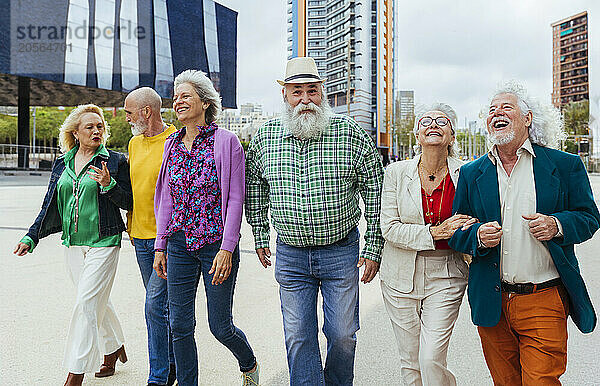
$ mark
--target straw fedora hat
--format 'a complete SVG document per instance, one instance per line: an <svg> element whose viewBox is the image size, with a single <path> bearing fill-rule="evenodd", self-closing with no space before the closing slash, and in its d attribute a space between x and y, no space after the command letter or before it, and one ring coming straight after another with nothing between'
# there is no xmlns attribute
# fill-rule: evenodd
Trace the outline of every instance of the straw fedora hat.
<svg viewBox="0 0 600 386"><path fill-rule="evenodd" d="M321 78L318 71L315 61L312 57L297 57L291 59L287 62L285 76L284 80L277 80L278 83L283 86L288 83L292 83L296 84L301 83L322 82L326 80L326 78Z"/></svg>

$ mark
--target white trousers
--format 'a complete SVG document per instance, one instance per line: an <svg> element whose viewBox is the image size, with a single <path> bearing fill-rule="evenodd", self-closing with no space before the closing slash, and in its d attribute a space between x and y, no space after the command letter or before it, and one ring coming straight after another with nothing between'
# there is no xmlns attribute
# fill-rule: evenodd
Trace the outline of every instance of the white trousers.
<svg viewBox="0 0 600 386"><path fill-rule="evenodd" d="M402 382L406 385L431 385L456 386L456 378L447 368L447 351L451 335L459 310L467 283L467 266L459 255L450 250L448 256L425 257L417 254L413 290L409 293L400 292L381 281L382 292L385 306L391 321L399 350Z"/></svg>
<svg viewBox="0 0 600 386"><path fill-rule="evenodd" d="M76 302L74 307L66 345L63 365L70 372L78 374L98 371L103 361L103 355L112 353L119 349L124 343L123 332L114 309L109 299L116 272L120 247L101 247L93 248L85 246L72 246L65 249L65 258L72 281L76 288Z"/></svg>

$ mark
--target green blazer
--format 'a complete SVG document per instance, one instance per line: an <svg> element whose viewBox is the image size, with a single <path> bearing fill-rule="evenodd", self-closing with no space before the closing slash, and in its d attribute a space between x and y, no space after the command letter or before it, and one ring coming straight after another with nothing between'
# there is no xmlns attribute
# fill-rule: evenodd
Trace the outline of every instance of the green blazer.
<svg viewBox="0 0 600 386"><path fill-rule="evenodd" d="M570 301L570 313L574 322L583 333L593 332L597 318L579 268L577 259L574 253L574 245L589 240L600 226L600 214L594 200L589 180L583 164L578 156L533 144L534 155L533 165L536 193L536 212L554 216L560 221L563 229L563 237L550 240L546 244L562 281L569 295ZM469 269L468 296L473 324L489 327L497 324L501 314L501 296L499 247L477 249L477 231L480 225L487 222L496 221L502 225L500 210L497 168L486 155L477 160L462 166L453 204L453 213L467 214L478 218L480 222L465 231L457 230L449 241L450 246L455 250L472 255L473 259Z"/></svg>

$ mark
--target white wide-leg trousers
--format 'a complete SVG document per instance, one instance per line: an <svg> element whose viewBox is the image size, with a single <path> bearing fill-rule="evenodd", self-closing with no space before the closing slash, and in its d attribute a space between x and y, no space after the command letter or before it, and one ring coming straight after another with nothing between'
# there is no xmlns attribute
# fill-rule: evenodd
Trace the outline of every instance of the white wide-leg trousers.
<svg viewBox="0 0 600 386"><path fill-rule="evenodd" d="M124 342L123 332L115 311L109 299L116 272L120 247L102 247L72 246L65 249L65 258L72 281L76 288L76 300L69 329L63 365L69 372L78 374L98 371L103 361L103 356L114 352L120 348Z"/></svg>
<svg viewBox="0 0 600 386"><path fill-rule="evenodd" d="M447 368L447 353L449 342L466 286L467 267L463 260L451 251L445 256L423 256L417 254L413 290L409 293L399 292L381 280L381 286L385 306L391 321L399 349L402 383L411 386L456 386L456 378Z"/></svg>

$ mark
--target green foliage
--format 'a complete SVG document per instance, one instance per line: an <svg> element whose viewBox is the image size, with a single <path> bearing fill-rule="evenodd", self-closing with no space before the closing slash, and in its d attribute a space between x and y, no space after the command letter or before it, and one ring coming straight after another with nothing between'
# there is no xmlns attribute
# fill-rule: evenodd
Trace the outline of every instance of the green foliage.
<svg viewBox="0 0 600 386"><path fill-rule="evenodd" d="M565 142L564 140L563 149L564 151L569 153L576 154L578 153L578 147L576 143L572 140L566 140Z"/></svg>
<svg viewBox="0 0 600 386"><path fill-rule="evenodd" d="M407 146L410 144L415 144L415 138L413 133L414 123L415 118L414 115L410 115L409 117L398 121L396 124L396 133L398 144L403 146Z"/></svg>
<svg viewBox="0 0 600 386"><path fill-rule="evenodd" d="M109 138L108 145L111 149L123 152L127 152L128 143L132 136L130 124L125 120L125 113L123 109L118 109L115 116L113 109L105 110L105 118L111 129L111 137ZM174 112L172 109L167 109L162 112L163 121L168 125L173 125L179 130L183 125L178 121Z"/></svg>
<svg viewBox="0 0 600 386"><path fill-rule="evenodd" d="M0 114L0 143L15 143L17 134L17 117L10 116L8 115Z"/></svg>
<svg viewBox="0 0 600 386"><path fill-rule="evenodd" d="M43 139L48 140L58 137L60 127L68 115L72 108L69 109L59 110L55 107L35 107L35 114L36 139L41 140ZM30 120L30 132L33 136L33 127L34 121L33 112L32 110Z"/></svg>
<svg viewBox="0 0 600 386"><path fill-rule="evenodd" d="M585 100L584 101L572 102L564 106L562 111L564 119L565 131L571 135L584 135L588 134L589 110L589 101Z"/></svg>
<svg viewBox="0 0 600 386"><path fill-rule="evenodd" d="M248 150L249 142L250 141L241 141L241 144L245 152Z"/></svg>
<svg viewBox="0 0 600 386"><path fill-rule="evenodd" d="M67 108L60 110L56 107L35 107L35 116L33 107L30 111L30 136L33 140L33 130L35 121L35 136L38 141L43 140L51 143L53 138L58 138L59 130L61 125L73 108ZM0 140L4 143L15 143L17 138L17 117L0 115Z"/></svg>
<svg viewBox="0 0 600 386"><path fill-rule="evenodd" d="M178 130L182 128L183 127L182 123L177 120L176 115L173 109L167 109L162 112L163 121L167 124L170 125L174 125Z"/></svg>
<svg viewBox="0 0 600 386"><path fill-rule="evenodd" d="M51 143L53 138L58 138L59 131L60 127L68 115L75 107L68 107L60 110L56 107L36 107L35 111L36 139L47 141ZM123 152L127 151L128 142L132 136L130 126L126 120L124 110L120 109L107 108L104 111L105 118L111 130L111 135L107 144L111 149ZM16 143L17 135L17 117L0 114L0 143ZM182 126L181 122L177 121L175 113L172 109L167 109L162 114L165 123L170 125L172 124L179 130ZM30 131L32 137L34 120L32 107L30 118Z"/></svg>
<svg viewBox="0 0 600 386"><path fill-rule="evenodd" d="M487 150L486 147L486 137L478 133L472 133L466 130L458 130L456 133L456 140L460 149L460 155L464 157L474 156L476 158L485 154Z"/></svg>
<svg viewBox="0 0 600 386"><path fill-rule="evenodd" d="M400 119L395 122L395 128L396 142L398 146L400 155L402 157L409 157L412 153L412 146L416 145L416 140L413 131L414 126L415 116L411 114L410 116L404 119Z"/></svg>
<svg viewBox="0 0 600 386"><path fill-rule="evenodd" d="M104 111L105 119L110 128L111 134L106 146L113 150L123 152L127 152L127 149L129 141L132 136L130 126L125 117L125 112L121 109L116 111L116 115L112 108Z"/></svg>

